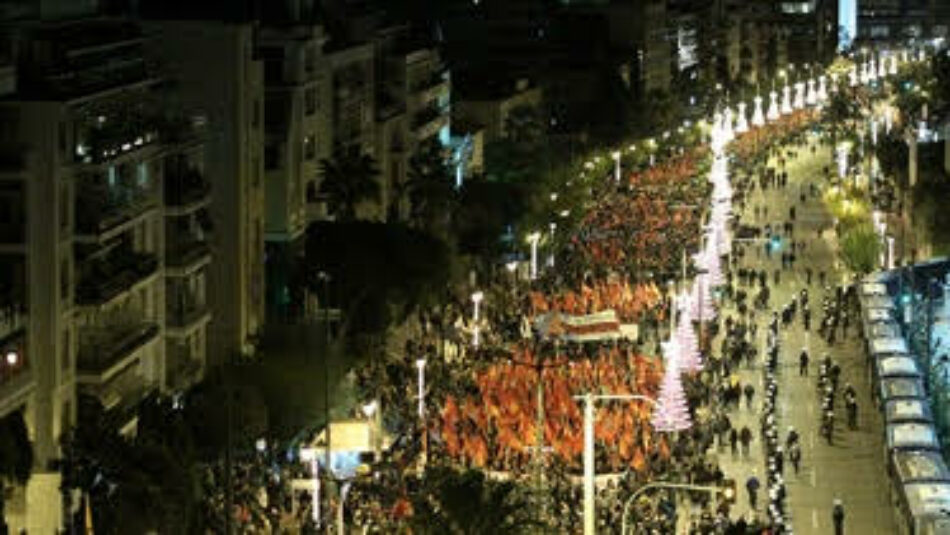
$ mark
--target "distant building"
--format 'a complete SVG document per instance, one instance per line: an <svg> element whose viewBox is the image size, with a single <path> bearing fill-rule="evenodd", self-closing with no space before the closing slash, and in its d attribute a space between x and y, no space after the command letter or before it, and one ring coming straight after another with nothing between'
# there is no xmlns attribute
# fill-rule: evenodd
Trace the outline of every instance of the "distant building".
<svg viewBox="0 0 950 535"><path fill-rule="evenodd" d="M950 24L950 4L941 0L857 0L857 29L856 44L883 42L898 42L910 39L924 39L947 38Z"/></svg>
<svg viewBox="0 0 950 535"><path fill-rule="evenodd" d="M455 116L458 121L483 130L485 143L490 143L507 136L506 128L511 112L520 108L539 108L542 104L542 90L531 84L529 80L522 78L510 83L499 82L486 85L479 90L472 88L472 92L461 96L456 103Z"/></svg>

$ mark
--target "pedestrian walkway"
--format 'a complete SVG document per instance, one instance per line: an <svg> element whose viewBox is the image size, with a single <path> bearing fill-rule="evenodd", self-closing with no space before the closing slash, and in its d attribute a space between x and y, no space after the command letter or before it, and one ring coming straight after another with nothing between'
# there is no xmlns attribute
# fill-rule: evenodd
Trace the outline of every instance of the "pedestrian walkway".
<svg viewBox="0 0 950 535"><path fill-rule="evenodd" d="M798 316L793 324L782 329L778 395L779 427L783 444L789 426L794 426L801 437L802 459L800 472L796 475L790 463L786 463L785 475L788 493L788 509L794 534L832 533L832 502L837 496L843 500L847 514L846 527L849 533L895 533L896 526L888 495L889 482L885 469L883 426L879 412L871 405L869 380L856 326L831 348L816 334L806 333ZM788 186L780 189L756 190L748 201L741 222L761 226L767 223L782 225L788 218L790 207L796 206L794 239L807 241L805 252L798 256L794 270L783 270L780 285L771 285L771 308L779 310L806 286L804 269L810 266L815 274L808 289L813 331L821 319L820 304L824 293L818 282L817 272L825 270L830 284L846 280L849 275L836 267L836 237L827 230L819 241L816 237L818 227L831 228L832 219L819 198L808 197L803 205L799 199L800 188L821 184L822 168L831 163L828 147L819 147L815 154L803 147L798 147L798 156L787 160ZM733 510L733 518L751 511L745 487L746 479L755 474L762 484L758 504L758 517L765 518L765 467L759 420L759 408L764 388L762 368L757 364L751 368L743 367L736 371L742 384L754 384L756 391L753 407L748 410L744 402L729 415L734 428L750 427L755 437L749 455L733 455L728 446L713 449L726 476L736 480L740 496ZM850 382L858 392L859 428L855 431L847 430L843 416L838 418L832 445L826 444L819 434L820 415L817 381L818 362L828 352L842 368L842 385ZM748 246L744 259L744 267L767 271L770 275L781 266L780 254L765 255L761 246ZM811 374L807 377L799 377L798 356L804 347L809 348ZM758 312L757 317L760 358L770 313ZM754 217L755 205L768 205L768 217ZM725 306L719 318L738 314L732 306ZM721 339L713 342L714 351L720 347Z"/></svg>

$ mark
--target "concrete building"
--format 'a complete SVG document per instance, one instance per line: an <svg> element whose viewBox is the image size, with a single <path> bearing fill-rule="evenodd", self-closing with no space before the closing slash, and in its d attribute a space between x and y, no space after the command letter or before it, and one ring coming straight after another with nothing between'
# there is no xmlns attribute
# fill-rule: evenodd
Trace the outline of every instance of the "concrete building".
<svg viewBox="0 0 950 535"><path fill-rule="evenodd" d="M857 44L898 42L914 38L921 39L944 38L948 37L948 27L950 27L950 5L940 0L857 0Z"/></svg>
<svg viewBox="0 0 950 535"><path fill-rule="evenodd" d="M14 40L18 46L17 90L0 100L4 158L0 182L4 206L0 237L4 282L13 314L5 314L3 344L17 352L16 373L5 374L0 396L2 411L24 410L36 457L36 469L27 487L19 517L13 500L13 527L40 533L55 532L62 520L59 477L49 464L59 456L59 438L76 422L80 398L96 399L106 410L106 417L125 434L136 431L136 405L150 393L167 389L170 383L166 359L166 284L166 260L179 261L178 250L166 251L166 218L163 195L167 158L195 142L196 130L188 119L168 113L176 108L168 87L153 69L144 51L145 39L136 25L115 20L84 19L71 21L22 23Z"/></svg>
<svg viewBox="0 0 950 535"><path fill-rule="evenodd" d="M215 312L208 326L208 360L211 365L219 364L238 354L253 354L265 320L264 239L265 232L264 141L264 73L257 46L258 28L252 22L215 22L203 20L152 20L146 25L153 34L151 54L163 63L163 68L178 85L180 103L183 108L204 117L210 127L204 150L203 167L198 166L200 156L193 154L183 159L185 172L201 169L213 194L207 207L211 226L206 233L209 246L214 254L214 261L206 264L198 278L206 279L205 299L199 299L193 285L186 291L195 294L193 309L209 308Z"/></svg>
<svg viewBox="0 0 950 535"><path fill-rule="evenodd" d="M528 79L520 79L511 84L497 84L486 86L484 91L463 96L457 101L454 112L456 120L484 130L484 142L488 143L506 137L506 124L512 111L524 107L540 107L542 103L542 89L532 85Z"/></svg>

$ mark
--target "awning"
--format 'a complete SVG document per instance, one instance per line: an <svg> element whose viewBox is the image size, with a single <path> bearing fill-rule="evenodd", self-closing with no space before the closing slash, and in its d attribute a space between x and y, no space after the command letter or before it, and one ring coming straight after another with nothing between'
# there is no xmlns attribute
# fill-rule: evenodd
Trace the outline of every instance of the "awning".
<svg viewBox="0 0 950 535"><path fill-rule="evenodd" d="M925 399L925 394L922 382L917 378L884 378L880 380L881 396L882 401L886 402L893 399L904 398L910 398Z"/></svg>
<svg viewBox="0 0 950 535"><path fill-rule="evenodd" d="M887 288L885 284L877 282L863 282L860 287L860 292L861 296L887 296Z"/></svg>
<svg viewBox="0 0 950 535"><path fill-rule="evenodd" d="M946 515L950 510L950 483L937 482L929 483L911 483L904 485L904 493L908 508L912 516L917 517L932 515Z"/></svg>
<svg viewBox="0 0 950 535"><path fill-rule="evenodd" d="M923 448L937 450L939 449L939 444L937 440L936 431L932 425L924 423L901 423L897 424L892 424L887 426L887 439L889 448L903 449L912 448L918 449Z"/></svg>
<svg viewBox="0 0 950 535"><path fill-rule="evenodd" d="M862 307L866 309L872 309L876 308L885 309L894 309L894 302L890 297L878 295L869 295L867 296L862 296L861 299Z"/></svg>
<svg viewBox="0 0 950 535"><path fill-rule="evenodd" d="M897 399L886 402L885 406L885 423L892 424L907 422L922 422L927 423L932 422L930 409L925 400L919 399Z"/></svg>
<svg viewBox="0 0 950 535"><path fill-rule="evenodd" d="M870 340L870 350L872 354L901 354L905 355L908 354L908 347L906 341L901 337L888 337L886 338L875 338Z"/></svg>
<svg viewBox="0 0 950 535"><path fill-rule="evenodd" d="M917 364L913 358L906 356L889 356L887 357L878 359L877 364L878 377L884 378L889 377L920 377L920 373Z"/></svg>
<svg viewBox="0 0 950 535"><path fill-rule="evenodd" d="M875 308L864 308L864 319L867 324L873 324L871 323L893 321L892 318L891 309Z"/></svg>
<svg viewBox="0 0 950 535"><path fill-rule="evenodd" d="M942 456L939 452L922 450L924 451L895 451L892 456L892 463L901 483L922 482L926 481L933 482L950 482L950 472Z"/></svg>

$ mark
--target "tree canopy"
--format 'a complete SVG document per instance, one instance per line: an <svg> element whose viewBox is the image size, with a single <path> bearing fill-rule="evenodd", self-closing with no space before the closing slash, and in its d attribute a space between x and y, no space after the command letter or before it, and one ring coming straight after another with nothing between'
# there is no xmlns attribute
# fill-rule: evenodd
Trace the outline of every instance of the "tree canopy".
<svg viewBox="0 0 950 535"><path fill-rule="evenodd" d="M306 250L306 263L308 286L319 295L340 306L343 319L340 330L343 338L353 333L362 333L368 336L382 335L395 319L408 317L417 305L442 295L452 272L452 259L448 245L443 241L431 235L402 224L368 222L322 223L313 224L308 230ZM321 272L331 276L326 288L318 279Z"/></svg>
<svg viewBox="0 0 950 535"><path fill-rule="evenodd" d="M330 210L340 221L352 221L356 219L358 206L364 202L379 202L381 191L377 178L379 172L375 160L361 151L358 146L336 149L332 158L322 160L320 165L322 177L320 191L327 196Z"/></svg>

